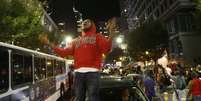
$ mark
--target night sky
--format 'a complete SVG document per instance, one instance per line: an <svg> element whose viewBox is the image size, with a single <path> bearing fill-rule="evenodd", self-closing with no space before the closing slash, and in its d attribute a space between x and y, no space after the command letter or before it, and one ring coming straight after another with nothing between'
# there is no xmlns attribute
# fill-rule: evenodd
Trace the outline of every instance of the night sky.
<svg viewBox="0 0 201 101"><path fill-rule="evenodd" d="M75 0L75 7L81 12L82 12L85 17L94 19L95 20L107 20L107 19L112 17L115 16L120 16L120 14L119 1L117 0Z"/></svg>
<svg viewBox="0 0 201 101"><path fill-rule="evenodd" d="M51 16L56 23L62 22L66 22L66 30L71 31L77 30L75 28L75 20L73 10L73 6L82 13L84 18L90 18L96 21L102 21L107 20L112 17L115 16L120 16L120 13L119 0L48 0L49 2L49 6L52 12L50 16Z"/></svg>

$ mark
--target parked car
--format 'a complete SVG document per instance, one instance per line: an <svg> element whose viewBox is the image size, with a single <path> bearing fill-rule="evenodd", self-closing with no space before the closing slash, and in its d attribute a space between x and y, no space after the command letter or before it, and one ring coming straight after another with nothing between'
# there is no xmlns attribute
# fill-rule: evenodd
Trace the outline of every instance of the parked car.
<svg viewBox="0 0 201 101"><path fill-rule="evenodd" d="M133 82L132 76L118 76L110 75L106 73L101 73L100 88L100 101L148 101L147 97L146 96L138 84L134 80ZM68 99L68 101L75 101L71 99L73 98L74 100L74 96L72 96L68 91L67 94L64 99L61 98L57 101L65 101L65 99ZM88 97L86 95L86 100L84 101L88 101Z"/></svg>
<svg viewBox="0 0 201 101"><path fill-rule="evenodd" d="M101 76L100 95L100 101L148 101L147 97L146 96L142 90L138 85L137 83L133 81L133 79L128 77L116 76L104 74L102 72Z"/></svg>

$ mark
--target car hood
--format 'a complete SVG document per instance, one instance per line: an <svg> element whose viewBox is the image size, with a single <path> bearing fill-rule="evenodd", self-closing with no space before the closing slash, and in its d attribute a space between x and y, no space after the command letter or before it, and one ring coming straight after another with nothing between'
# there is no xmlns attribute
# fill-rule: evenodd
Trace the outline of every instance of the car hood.
<svg viewBox="0 0 201 101"><path fill-rule="evenodd" d="M135 84L131 79L127 79L120 76L102 76L100 82L100 87L101 89L106 88L118 88L127 87L131 87L135 85Z"/></svg>

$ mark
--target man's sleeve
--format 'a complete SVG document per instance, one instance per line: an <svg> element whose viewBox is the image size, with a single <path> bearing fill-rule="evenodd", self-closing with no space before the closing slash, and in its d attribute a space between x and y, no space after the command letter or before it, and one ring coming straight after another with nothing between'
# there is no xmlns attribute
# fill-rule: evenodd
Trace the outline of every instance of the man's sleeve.
<svg viewBox="0 0 201 101"><path fill-rule="evenodd" d="M107 38L104 36L100 34L97 34L97 43L98 47L101 52L102 53L106 54L106 53L110 52L112 45L112 40L108 38Z"/></svg>
<svg viewBox="0 0 201 101"><path fill-rule="evenodd" d="M57 54L62 57L65 57L69 55L73 55L74 51L74 50L73 46L74 47L72 42L70 46L66 48L54 47L53 46L53 51Z"/></svg>

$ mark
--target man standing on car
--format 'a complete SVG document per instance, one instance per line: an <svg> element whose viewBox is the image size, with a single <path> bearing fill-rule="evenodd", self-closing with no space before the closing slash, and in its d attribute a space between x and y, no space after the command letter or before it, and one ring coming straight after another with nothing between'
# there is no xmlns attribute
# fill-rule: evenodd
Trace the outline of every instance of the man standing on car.
<svg viewBox="0 0 201 101"><path fill-rule="evenodd" d="M85 101L85 97L86 93L87 92L89 99L89 101L99 101L99 89L100 73L99 73L101 68L102 56L103 54L107 54L111 50L112 42L113 37L117 34L115 33L116 29L116 18L112 18L114 19L110 19L107 25L108 30L110 34L111 35L107 38L102 35L98 33L96 33L96 27L93 21L89 19L84 20L82 23L82 28L83 32L82 32L81 36L73 40L69 47L65 48L65 49L57 47L54 44L50 43L46 36L41 38L42 42L43 42L51 46L54 51L62 57L64 57L68 55L72 55L74 58L74 62L75 80L74 84L76 101Z"/></svg>

